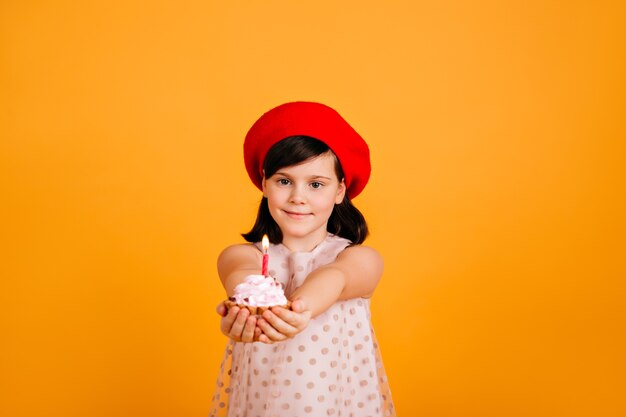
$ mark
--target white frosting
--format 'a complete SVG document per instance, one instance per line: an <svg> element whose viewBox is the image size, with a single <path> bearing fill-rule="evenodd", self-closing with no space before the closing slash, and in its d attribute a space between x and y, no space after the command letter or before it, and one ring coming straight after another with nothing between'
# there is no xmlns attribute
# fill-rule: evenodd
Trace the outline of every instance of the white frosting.
<svg viewBox="0 0 626 417"><path fill-rule="evenodd" d="M235 287L233 299L237 304L261 307L276 306L282 306L288 304L282 286L274 278L261 275L250 275L245 278L245 281L239 284Z"/></svg>

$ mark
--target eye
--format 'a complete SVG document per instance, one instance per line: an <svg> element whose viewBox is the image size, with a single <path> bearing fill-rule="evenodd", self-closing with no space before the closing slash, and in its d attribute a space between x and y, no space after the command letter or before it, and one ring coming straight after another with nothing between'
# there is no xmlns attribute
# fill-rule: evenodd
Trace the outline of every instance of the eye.
<svg viewBox="0 0 626 417"><path fill-rule="evenodd" d="M285 178L282 178L277 181L280 185L289 185L291 183L290 180L289 180Z"/></svg>
<svg viewBox="0 0 626 417"><path fill-rule="evenodd" d="M323 184L319 182L313 182L310 184L312 188L317 189L321 188L324 184Z"/></svg>

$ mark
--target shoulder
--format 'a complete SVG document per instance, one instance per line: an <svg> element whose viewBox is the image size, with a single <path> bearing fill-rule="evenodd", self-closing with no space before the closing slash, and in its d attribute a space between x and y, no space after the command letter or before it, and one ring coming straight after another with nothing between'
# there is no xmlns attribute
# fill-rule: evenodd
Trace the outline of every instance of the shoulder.
<svg viewBox="0 0 626 417"><path fill-rule="evenodd" d="M344 273L345 281L345 285L340 297L341 299L364 298L368 298L372 296L383 273L383 263L382 256L374 249L367 246L355 245L347 248L338 256L335 265Z"/></svg>
<svg viewBox="0 0 626 417"><path fill-rule="evenodd" d="M353 264L372 269L381 270L382 272L383 264L383 259L379 252L369 246L359 245L353 245L345 248L337 257L337 261Z"/></svg>
<svg viewBox="0 0 626 417"><path fill-rule="evenodd" d="M218 264L231 263L229 262L235 261L256 260L261 258L261 253L254 245L250 244L235 244L225 248L218 257Z"/></svg>
<svg viewBox="0 0 626 417"><path fill-rule="evenodd" d="M262 256L259 250L252 244L238 244L226 247L220 254L217 261L217 272L228 295L233 293L235 285L243 281L243 277L247 275L257 273L260 269Z"/></svg>

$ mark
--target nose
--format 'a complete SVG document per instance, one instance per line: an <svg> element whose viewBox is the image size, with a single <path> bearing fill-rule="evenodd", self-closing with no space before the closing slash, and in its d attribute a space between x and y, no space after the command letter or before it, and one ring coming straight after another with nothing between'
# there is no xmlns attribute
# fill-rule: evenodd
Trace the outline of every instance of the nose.
<svg viewBox="0 0 626 417"><path fill-rule="evenodd" d="M306 201L303 190L299 187L298 186L294 186L291 191L289 202L293 204L304 204Z"/></svg>

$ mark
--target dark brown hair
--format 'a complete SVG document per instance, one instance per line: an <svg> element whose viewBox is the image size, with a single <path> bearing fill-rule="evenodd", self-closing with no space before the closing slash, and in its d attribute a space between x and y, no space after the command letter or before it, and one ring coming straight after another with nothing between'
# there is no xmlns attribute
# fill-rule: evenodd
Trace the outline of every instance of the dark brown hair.
<svg viewBox="0 0 626 417"><path fill-rule="evenodd" d="M335 172L339 181L344 180L344 174L339 161L330 148L322 141L306 136L291 136L280 141L273 145L267 153L263 166L265 174L265 178L269 178L282 168L298 164L326 153L333 154L335 161ZM326 225L328 232L350 240L354 244L362 244L368 234L368 228L364 216L351 202L346 193L342 202L335 205ZM282 242L283 236L279 227L270 214L267 200L264 196L260 203L255 223L250 231L242 235L247 242L259 242L264 234L268 234L269 241L276 244Z"/></svg>

